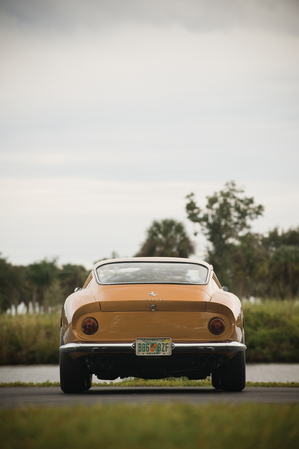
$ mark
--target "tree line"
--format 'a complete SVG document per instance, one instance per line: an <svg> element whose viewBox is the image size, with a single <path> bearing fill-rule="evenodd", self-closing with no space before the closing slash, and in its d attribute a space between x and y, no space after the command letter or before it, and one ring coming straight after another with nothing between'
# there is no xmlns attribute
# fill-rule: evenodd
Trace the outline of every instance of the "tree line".
<svg viewBox="0 0 299 449"><path fill-rule="evenodd" d="M232 181L225 184L223 189L206 198L207 202L203 209L198 206L194 193L187 194L185 207L188 219L198 228L194 233L202 232L208 240L204 259L213 265L220 282L241 298L256 297L274 299L293 299L299 296L299 227L285 231L275 228L264 234L252 233L252 222L264 213L264 206L255 203L254 198L245 196L244 191ZM23 302L27 308L29 303L42 305L46 308L61 305L66 297L73 292L75 287L82 286L88 274L84 266L68 264L59 267L56 259L49 260L45 259L27 266L14 266L0 254L0 310L5 311L13 305L17 306ZM146 238L136 256L152 257L156 256L169 257L189 257L195 254L196 248L194 243L187 233L184 224L173 219L165 219L160 221L154 220L147 231Z"/></svg>
<svg viewBox="0 0 299 449"><path fill-rule="evenodd" d="M299 296L299 227L285 231L275 228L264 234L252 233L252 222L264 213L264 205L256 204L254 198L245 196L244 191L232 181L225 184L223 189L206 198L206 204L203 209L198 206L193 192L186 196L186 208L187 217L198 229L194 233L202 232L206 238L207 244L204 258L208 263L212 264L221 283L226 286L240 298L256 297L274 299L292 299ZM155 220L147 231L147 237L136 256L144 256L190 257L195 251L195 245L187 234L183 224L172 219L166 219L159 222Z"/></svg>
<svg viewBox="0 0 299 449"><path fill-rule="evenodd" d="M87 277L88 273L84 266L80 265L67 264L59 267L56 259L49 260L45 259L26 266L15 266L10 263L0 253L0 310L5 311L13 305L16 307L23 302L28 311L29 304L42 306L46 310L61 307L65 298L73 292L75 287L82 286Z"/></svg>

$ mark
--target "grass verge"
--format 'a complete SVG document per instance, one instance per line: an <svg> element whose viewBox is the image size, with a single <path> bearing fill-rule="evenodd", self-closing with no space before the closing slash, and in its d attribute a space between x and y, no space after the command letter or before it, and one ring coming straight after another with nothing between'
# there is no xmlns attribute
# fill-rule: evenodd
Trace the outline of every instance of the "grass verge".
<svg viewBox="0 0 299 449"><path fill-rule="evenodd" d="M299 404L241 404L237 405L217 404L206 404L199 406L172 403L170 404L128 405L124 404L114 405L98 405L90 407L75 407L44 408L30 407L0 411L1 426L0 431L1 445L2 449L23 448L35 449L45 447L49 449L93 447L132 449L191 449L195 448L220 449L242 445L242 449L263 448L280 449L284 447L297 447L299 436Z"/></svg>
<svg viewBox="0 0 299 449"><path fill-rule="evenodd" d="M175 388L188 387L212 387L210 379L198 381L184 380L153 380L133 379L131 380L124 380L120 382L105 382L101 383L97 382L93 382L93 387L165 387L171 387ZM7 387L60 387L60 382L52 382L48 381L40 383L28 382L19 382L0 383L0 388ZM246 382L246 387L276 387L299 388L299 382Z"/></svg>
<svg viewBox="0 0 299 449"><path fill-rule="evenodd" d="M0 365L43 364L54 364L59 362L59 341L60 315L56 314L50 315L27 315L13 316L2 314L0 316Z"/></svg>
<svg viewBox="0 0 299 449"><path fill-rule="evenodd" d="M247 348L246 355L246 359L248 363L299 363L299 303L296 301L276 301L266 300L257 304L245 303L243 307L245 319L245 336Z"/></svg>

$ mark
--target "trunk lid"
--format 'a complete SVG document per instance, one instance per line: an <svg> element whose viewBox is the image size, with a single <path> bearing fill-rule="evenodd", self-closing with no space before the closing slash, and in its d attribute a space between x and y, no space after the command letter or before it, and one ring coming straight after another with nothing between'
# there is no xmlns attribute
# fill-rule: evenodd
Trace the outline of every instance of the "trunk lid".
<svg viewBox="0 0 299 449"><path fill-rule="evenodd" d="M190 285L176 285L154 284L143 284L141 285L117 285L103 286L100 292L96 295L95 299L100 303L100 308L102 312L146 312L150 311L169 312L205 312L207 303L210 301L210 297L205 290L206 286Z"/></svg>

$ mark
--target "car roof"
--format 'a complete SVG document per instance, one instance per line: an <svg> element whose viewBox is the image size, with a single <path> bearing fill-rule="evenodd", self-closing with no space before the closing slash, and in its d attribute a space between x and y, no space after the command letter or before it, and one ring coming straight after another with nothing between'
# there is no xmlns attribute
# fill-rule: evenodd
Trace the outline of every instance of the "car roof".
<svg viewBox="0 0 299 449"><path fill-rule="evenodd" d="M200 264L205 266L209 269L211 270L213 269L212 265L211 265L206 262L201 260L185 258L165 257L134 257L130 258L126 258L108 259L102 260L96 263L93 268L95 269L100 266L104 264L112 263L133 262L162 262L191 263Z"/></svg>

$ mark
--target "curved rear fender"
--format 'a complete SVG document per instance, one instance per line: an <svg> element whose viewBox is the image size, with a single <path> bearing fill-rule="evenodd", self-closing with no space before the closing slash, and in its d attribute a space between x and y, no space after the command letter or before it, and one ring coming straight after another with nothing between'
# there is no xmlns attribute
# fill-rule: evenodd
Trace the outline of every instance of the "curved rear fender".
<svg viewBox="0 0 299 449"><path fill-rule="evenodd" d="M225 292L220 290L212 295L211 300L207 305L207 311L217 314L217 312L225 315L235 327L236 341L241 342L243 337L243 315L242 306L239 298L231 293Z"/></svg>
<svg viewBox="0 0 299 449"><path fill-rule="evenodd" d="M98 308L98 304L95 300L93 294L88 290L83 290L74 293L67 297L63 306L62 311L61 323L62 329L62 333L63 335L68 332L72 324L73 319L75 314L80 313L79 310L83 307L93 306Z"/></svg>

